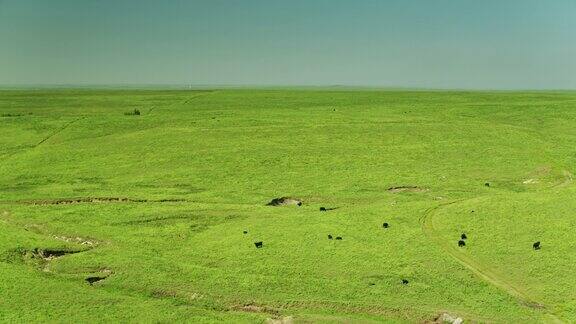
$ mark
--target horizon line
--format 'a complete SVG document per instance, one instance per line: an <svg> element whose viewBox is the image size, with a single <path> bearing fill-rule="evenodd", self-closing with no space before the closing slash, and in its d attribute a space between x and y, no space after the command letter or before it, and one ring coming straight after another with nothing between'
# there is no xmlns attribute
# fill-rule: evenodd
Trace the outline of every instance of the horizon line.
<svg viewBox="0 0 576 324"><path fill-rule="evenodd" d="M318 90L361 90L404 91L473 91L483 92L487 91L500 92L565 92L576 91L576 88L501 88L465 87L461 88L443 87L393 86L365 85L328 84L324 85L316 84L267 85L261 84L221 84L167 83L92 83L55 83L53 84L0 84L0 90L83 90L163 90L225 90L258 89L267 90L284 89L305 90L309 89Z"/></svg>

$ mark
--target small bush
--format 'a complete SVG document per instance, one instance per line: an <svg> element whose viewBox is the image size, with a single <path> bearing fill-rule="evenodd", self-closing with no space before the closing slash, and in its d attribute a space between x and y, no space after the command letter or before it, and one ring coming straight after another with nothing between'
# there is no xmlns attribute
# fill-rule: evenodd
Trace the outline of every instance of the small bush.
<svg viewBox="0 0 576 324"><path fill-rule="evenodd" d="M136 116L140 116L141 114L140 110L139 109L135 109L132 111L124 113L126 115Z"/></svg>

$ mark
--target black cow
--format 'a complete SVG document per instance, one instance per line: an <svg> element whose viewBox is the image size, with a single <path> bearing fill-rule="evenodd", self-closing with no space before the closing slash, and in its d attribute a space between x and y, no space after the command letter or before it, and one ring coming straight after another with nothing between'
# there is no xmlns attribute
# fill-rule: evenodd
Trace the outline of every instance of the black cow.
<svg viewBox="0 0 576 324"><path fill-rule="evenodd" d="M335 238L337 239L335 240L342 240L343 238L339 236Z"/></svg>
<svg viewBox="0 0 576 324"><path fill-rule="evenodd" d="M328 210L324 207L320 207L320 211L323 212L327 211Z"/></svg>
<svg viewBox="0 0 576 324"><path fill-rule="evenodd" d="M257 248L261 248L263 247L263 243L261 240L260 242L256 242L254 243L256 247Z"/></svg>
<svg viewBox="0 0 576 324"><path fill-rule="evenodd" d="M490 187L490 183L488 182L487 181L484 185L487 187Z"/></svg>
<svg viewBox="0 0 576 324"><path fill-rule="evenodd" d="M541 243L542 242L538 241L534 243L533 244L533 249L535 250L539 250L541 247Z"/></svg>
<svg viewBox="0 0 576 324"><path fill-rule="evenodd" d="M402 284L404 285L406 285L410 282L406 279L402 279Z"/></svg>
<svg viewBox="0 0 576 324"><path fill-rule="evenodd" d="M464 233L461 234L461 239L464 240L468 239L467 238L467 235Z"/></svg>
<svg viewBox="0 0 576 324"><path fill-rule="evenodd" d="M300 200L297 204L297 206L302 206L302 202Z"/></svg>
<svg viewBox="0 0 576 324"><path fill-rule="evenodd" d="M244 230L243 233L244 234L248 234L248 231Z"/></svg>
<svg viewBox="0 0 576 324"><path fill-rule="evenodd" d="M383 228L388 228L389 226L390 225L386 222L384 223L383 224Z"/></svg>
<svg viewBox="0 0 576 324"><path fill-rule="evenodd" d="M328 239L332 240L333 238L331 234L329 234L328 237Z"/></svg>
<svg viewBox="0 0 576 324"><path fill-rule="evenodd" d="M464 240L459 240L458 242L458 246L460 247L464 247L466 244Z"/></svg>

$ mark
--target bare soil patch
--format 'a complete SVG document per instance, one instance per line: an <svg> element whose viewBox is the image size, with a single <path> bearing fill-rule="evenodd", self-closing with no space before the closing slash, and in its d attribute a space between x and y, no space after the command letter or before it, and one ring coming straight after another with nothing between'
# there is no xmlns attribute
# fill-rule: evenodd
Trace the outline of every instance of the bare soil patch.
<svg viewBox="0 0 576 324"><path fill-rule="evenodd" d="M279 198L275 198L270 201L267 205L270 206L279 206L294 205L301 206L303 202L300 199L288 197L281 197Z"/></svg>
<svg viewBox="0 0 576 324"><path fill-rule="evenodd" d="M428 323L448 323L459 324L463 323L463 319L460 317L446 313L442 313L435 317L433 321L425 322Z"/></svg>
<svg viewBox="0 0 576 324"><path fill-rule="evenodd" d="M527 307L535 309L544 309L545 307L544 305L537 302L529 301L523 301L522 304Z"/></svg>
<svg viewBox="0 0 576 324"><path fill-rule="evenodd" d="M387 189L387 191L392 193L411 192L416 192L416 193L420 192L424 192L428 191L428 189L416 186L395 186Z"/></svg>
<svg viewBox="0 0 576 324"><path fill-rule="evenodd" d="M60 236L54 235L53 237L56 239L67 242L72 243L89 246L92 247L98 245L100 242L97 241L92 239L80 237L76 237Z"/></svg>
<svg viewBox="0 0 576 324"><path fill-rule="evenodd" d="M246 312L261 313L265 313L277 315L281 314L279 310L268 306L262 306L251 303L249 304L241 305L237 305L232 307L233 310Z"/></svg>
<svg viewBox="0 0 576 324"><path fill-rule="evenodd" d="M268 318L266 321L267 324L290 324L294 323L294 320L292 316L284 316L286 317L274 318Z"/></svg>
<svg viewBox="0 0 576 324"><path fill-rule="evenodd" d="M54 260L69 255L83 252L87 250L56 249L52 248L47 249L39 248L28 249L22 248L16 248L4 254L0 260L7 263L23 264L37 267L44 272L50 272L50 263Z"/></svg>
<svg viewBox="0 0 576 324"><path fill-rule="evenodd" d="M55 199L33 200L28 200L16 201L15 203L34 205L67 205L71 204L92 203L164 203L181 202L185 202L185 199L159 199L155 200L145 199L140 199L120 197L82 197L78 198L69 198Z"/></svg>
<svg viewBox="0 0 576 324"><path fill-rule="evenodd" d="M39 258L45 261L49 261L67 255L83 252L85 251L79 250L55 249L45 249L35 248L31 250L24 251L23 257L37 259Z"/></svg>

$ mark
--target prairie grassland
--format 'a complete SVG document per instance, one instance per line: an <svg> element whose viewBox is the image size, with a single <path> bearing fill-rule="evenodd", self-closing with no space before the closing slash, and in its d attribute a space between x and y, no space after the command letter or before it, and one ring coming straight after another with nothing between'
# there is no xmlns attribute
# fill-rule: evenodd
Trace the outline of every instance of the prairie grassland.
<svg viewBox="0 0 576 324"><path fill-rule="evenodd" d="M0 321L107 322L264 322L268 320L304 322L431 322L443 314L479 322L574 322L576 318L576 225L573 175L576 158L576 92L451 92L284 90L146 91L94 90L0 91ZM303 200L303 206L266 207L271 199L286 196ZM468 235L465 248L456 246L462 232ZM535 241L541 241L541 250L532 250ZM256 241L263 241L263 248L255 249ZM337 208L320 213L319 207ZM328 240L330 234L343 240Z"/></svg>

